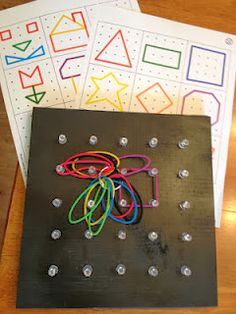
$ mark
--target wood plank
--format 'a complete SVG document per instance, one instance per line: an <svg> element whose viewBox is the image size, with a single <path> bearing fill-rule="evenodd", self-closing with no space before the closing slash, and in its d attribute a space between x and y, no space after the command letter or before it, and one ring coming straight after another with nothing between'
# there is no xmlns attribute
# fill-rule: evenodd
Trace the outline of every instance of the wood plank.
<svg viewBox="0 0 236 314"><path fill-rule="evenodd" d="M224 210L222 220L222 227L217 230L217 242L218 282L218 307L211 308L158 309L145 310L149 314L159 313L166 314L235 314L236 302L236 237L235 233L236 225L236 213ZM18 278L20 246L22 227L25 190L20 170L18 169L11 206L9 219L0 264L0 273L1 277L0 286L0 306L2 313L9 314L23 314L27 311L24 309L16 309L16 289ZM55 309L52 313L76 314L74 313L87 314L96 313L98 310L69 309ZM112 309L110 310L99 310L99 313L104 312L114 314L127 313L127 310ZM45 310L33 310L27 309L28 314L38 314L45 313ZM128 310L128 313L143 313L143 310Z"/></svg>
<svg viewBox="0 0 236 314"><path fill-rule="evenodd" d="M0 160L0 217L0 255L1 251L2 243L5 231L6 221L7 223L8 212L14 181L16 170L17 163L17 159L14 146L10 129L2 97L0 93L0 145L1 149Z"/></svg>
<svg viewBox="0 0 236 314"><path fill-rule="evenodd" d="M43 308L78 307L128 307L193 306L211 306L217 304L215 253L215 237L211 167L211 131L210 118L203 116L183 116L157 114L89 111L78 111L65 109L57 110L49 108L35 108L32 122L31 149L29 164L28 189L26 193L25 218L21 258L19 289L16 305L20 308L38 307ZM122 225L107 218L101 233L96 237L99 226L93 228L95 241L84 241L83 235L89 224L84 223L74 226L68 223L67 210L76 196L88 187L89 182L85 180L76 180L72 176L64 178L52 171L52 165L56 166L59 158L69 158L68 152L85 152L91 149L88 139L92 133L98 136L97 150L107 150L118 156L139 152L150 158L152 167L158 167L159 177L150 178L147 172L128 177L133 187L139 205L139 192L144 206L148 206L151 198L157 199L161 196L158 208L144 208L141 221L141 207L135 219L134 210L128 220L134 217L135 226L127 226L127 240L119 246L116 236ZM59 274L55 280L45 280L46 266L53 261L59 268ZM89 280L85 280L79 268L87 260L94 266L94 276ZM185 260L193 273L189 280L184 280L175 272ZM111 271L117 261L125 262L127 273L122 279ZM181 164L186 166L191 176L186 180L179 180L176 176L176 170ZM191 201L192 207L189 213L179 212L177 204L183 198ZM193 241L185 246L178 238L179 232L187 230L193 236ZM160 275L155 281L147 275L147 267L158 264ZM129 139L128 146L121 150L117 143L121 125L123 134ZM161 144L155 149L149 149L146 144L147 139L156 134ZM49 233L56 227L62 230L62 238L56 242L49 239ZM186 137L190 141L191 147L185 151L177 147L178 140ZM63 207L53 210L50 202L58 194L63 201ZM152 229L160 233L158 240L152 243L146 239L146 235ZM56 140L61 130L68 136L68 143L59 146ZM140 166L137 162L125 159L118 168ZM74 211L72 220L78 219L83 200ZM121 197L131 201L129 194L122 188ZM159 181L157 190L153 187L155 182ZM93 284L93 289L88 298L88 292ZM102 215L96 211L96 219ZM115 199L119 200L119 191ZM137 290L137 286L146 288ZM101 169L105 166L96 165ZM44 143L43 149L39 143ZM118 214L115 209L112 214ZM66 292L69 286L70 293ZM137 129L139 138L137 142Z"/></svg>
<svg viewBox="0 0 236 314"><path fill-rule="evenodd" d="M236 161L236 145L235 147L236 139L236 100L234 101L233 122L229 145L228 160L226 176L224 194L224 208L228 210L228 211L232 211L236 212L236 200L235 193L236 173L235 169Z"/></svg>
<svg viewBox="0 0 236 314"><path fill-rule="evenodd" d="M1 149L0 160L0 219L0 256L1 252L2 246L8 215L9 208L16 171L17 163L17 158L15 149L6 112L3 98L2 93L0 88L0 145ZM28 1L16 0L13 1L9 0L0 3L0 10L1 10L17 5L21 4Z"/></svg>

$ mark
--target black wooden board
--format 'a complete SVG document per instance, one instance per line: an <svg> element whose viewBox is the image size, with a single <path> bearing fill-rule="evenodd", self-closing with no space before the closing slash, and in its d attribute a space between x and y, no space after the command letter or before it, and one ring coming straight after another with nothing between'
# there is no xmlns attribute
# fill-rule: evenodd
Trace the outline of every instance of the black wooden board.
<svg viewBox="0 0 236 314"><path fill-rule="evenodd" d="M210 118L201 116L155 115L151 114L131 113L99 112L72 110L36 108L33 113L31 142L20 265L17 300L17 308L108 307L158 307L213 306L217 304L215 239L212 174ZM107 150L119 155L130 153L143 153L151 157L153 166L159 169L159 208L145 209L143 219L139 225L126 227L127 239L123 242L116 237L118 230L123 229L119 223L108 221L100 235L90 240L84 239L85 223L70 226L67 219L68 210L76 197L89 182L69 177L63 177L56 174L55 166L77 152L88 151L93 148L88 143L88 138L94 134L99 138L96 150ZM148 179L141 176L135 179L141 196L150 195L150 186ZM95 270L90 278L84 278L81 270L85 264L91 264ZM114 269L119 262L126 265L127 273L123 276L118 276ZM192 277L183 277L179 271L181 265L188 265L192 271ZM52 278L48 276L47 271L50 264L56 264L59 268L58 274ZM159 275L155 278L148 275L147 270L150 265L158 265ZM152 149L148 147L147 142L153 135L159 139L158 148ZM158 241L153 243L146 237L153 229L161 235ZM188 243L180 241L179 235L186 231L192 235L193 241ZM182 180L177 177L178 169L188 169L191 175L186 179ZM181 211L178 205L182 200L190 200L192 207L186 211ZM178 148L177 143L185 137L190 141L190 146L184 150ZM59 228L62 232L62 237L58 240L52 240L50 236L52 230ZM121 136L126 136L129 140L128 147L122 148L116 144ZM57 196L63 200L62 208L54 208L50 202ZM65 145L58 144L58 134L66 134L68 141Z"/></svg>

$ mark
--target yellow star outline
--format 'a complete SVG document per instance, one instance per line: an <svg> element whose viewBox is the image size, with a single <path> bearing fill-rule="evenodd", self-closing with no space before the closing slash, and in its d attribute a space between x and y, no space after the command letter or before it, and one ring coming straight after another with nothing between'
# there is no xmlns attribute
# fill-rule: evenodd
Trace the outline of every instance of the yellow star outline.
<svg viewBox="0 0 236 314"><path fill-rule="evenodd" d="M118 80L112 72L111 72L100 78L96 77L91 77L92 82L93 82L96 87L96 89L95 91L89 98L86 102L86 104L91 104L99 102L106 101L110 103L113 106L120 111L123 111L122 101L121 100L120 93L129 86L127 85L129 84L124 84L118 81ZM115 80L118 85L122 86L121 88L116 91L117 98L119 102L119 106L107 97L105 97L98 99L93 100L93 99L99 91L100 89L100 87L97 81L102 81L107 78L110 76Z"/></svg>

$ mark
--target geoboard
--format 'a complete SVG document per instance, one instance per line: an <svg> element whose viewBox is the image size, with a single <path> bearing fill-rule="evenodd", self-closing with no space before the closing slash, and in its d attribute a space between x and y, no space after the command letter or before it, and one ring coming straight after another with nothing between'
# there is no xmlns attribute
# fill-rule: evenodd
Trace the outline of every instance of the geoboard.
<svg viewBox="0 0 236 314"><path fill-rule="evenodd" d="M77 98L81 108L89 110L107 110L170 114L199 115L206 115L211 117L212 133L212 155L213 159L216 223L219 227L220 221L229 135L231 123L236 63L235 51L236 39L234 35L226 34L187 25L139 13L130 13L120 9L112 10L108 8L96 14L98 21L94 33L91 38L85 72L82 79L80 91Z"/></svg>
<svg viewBox="0 0 236 314"><path fill-rule="evenodd" d="M217 304L214 212L213 197L211 157L211 130L209 117L134 113L86 111L65 109L34 108L33 115L28 180L26 196L17 299L17 308L125 308L197 306L213 306Z"/></svg>
<svg viewBox="0 0 236 314"><path fill-rule="evenodd" d="M29 148L32 107L51 107L72 108L71 104L79 90L79 80L81 75L86 49L90 34L90 30L94 17L94 8L103 3L113 6L120 6L127 9L139 10L136 0L70 0L66 1L37 1L0 12L0 46L1 60L0 73L2 90L20 164L24 179L26 181Z"/></svg>

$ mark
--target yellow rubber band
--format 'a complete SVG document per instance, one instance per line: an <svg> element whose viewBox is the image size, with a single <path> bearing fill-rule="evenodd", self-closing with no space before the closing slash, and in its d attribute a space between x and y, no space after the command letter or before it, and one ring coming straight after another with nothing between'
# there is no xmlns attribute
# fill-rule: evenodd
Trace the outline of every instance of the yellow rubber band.
<svg viewBox="0 0 236 314"><path fill-rule="evenodd" d="M91 153L104 154L108 155L114 158L117 162L117 169L120 165L120 160L116 155L106 151L90 151L86 153ZM82 176L88 176L88 175L83 173L76 169L75 164L74 162L72 165L72 169L77 173ZM111 174L113 170L109 171L106 175L107 176ZM78 157L77 160L79 159Z"/></svg>
<svg viewBox="0 0 236 314"><path fill-rule="evenodd" d="M86 196L84 203L84 215L88 214L87 213L87 205L89 198L90 195L96 186L93 186ZM90 223L91 226L93 226L97 224L105 218L106 214L106 212L104 212L104 214L99 218L95 221ZM115 195L115 187L113 182L110 178L106 178L110 181L112 188L112 192L114 198ZM86 219L85 219L88 224L88 219L86 216ZM102 180L104 180L103 178Z"/></svg>

